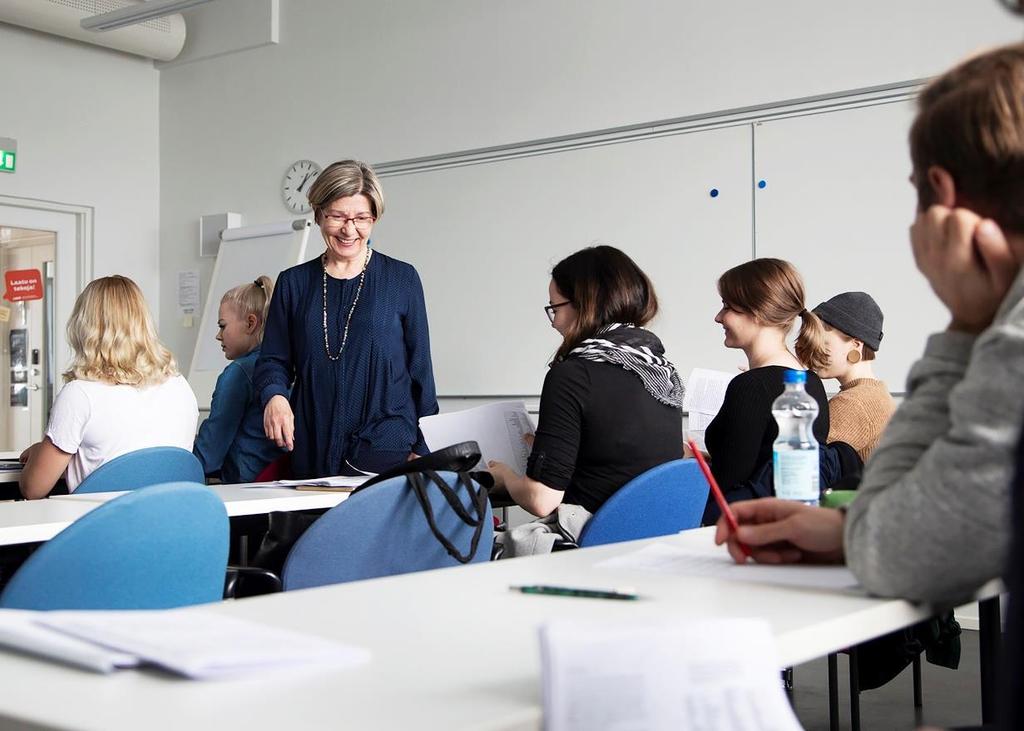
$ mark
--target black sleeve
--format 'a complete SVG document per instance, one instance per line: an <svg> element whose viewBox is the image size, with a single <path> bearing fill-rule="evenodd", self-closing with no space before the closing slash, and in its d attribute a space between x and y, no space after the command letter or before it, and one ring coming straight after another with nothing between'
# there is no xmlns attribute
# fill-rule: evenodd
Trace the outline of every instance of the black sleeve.
<svg viewBox="0 0 1024 731"><path fill-rule="evenodd" d="M761 379L755 373L737 375L729 384L721 409L706 430L705 440L711 459L711 470L722 491L726 494L740 483L748 480L759 465L758 458L769 421L771 404Z"/></svg>
<svg viewBox="0 0 1024 731"><path fill-rule="evenodd" d="M807 371L806 391L817 401L819 408L819 413L813 428L814 435L821 446L826 444L830 428L830 419L827 395L823 383L819 377L811 371Z"/></svg>
<svg viewBox="0 0 1024 731"><path fill-rule="evenodd" d="M585 367L581 362L571 360L558 363L551 367L544 381L539 410L539 422L532 450L527 463L526 476L553 489L564 490L569 487L575 468L580 442L584 410L591 389L590 380Z"/></svg>

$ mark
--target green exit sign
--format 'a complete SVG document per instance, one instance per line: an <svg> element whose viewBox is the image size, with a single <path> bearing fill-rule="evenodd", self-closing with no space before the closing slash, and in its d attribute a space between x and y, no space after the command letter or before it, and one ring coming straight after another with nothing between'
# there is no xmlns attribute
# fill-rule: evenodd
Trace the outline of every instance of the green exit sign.
<svg viewBox="0 0 1024 731"><path fill-rule="evenodd" d="M13 139L9 138L0 137L0 172L15 172L16 167L17 149L17 141Z"/></svg>

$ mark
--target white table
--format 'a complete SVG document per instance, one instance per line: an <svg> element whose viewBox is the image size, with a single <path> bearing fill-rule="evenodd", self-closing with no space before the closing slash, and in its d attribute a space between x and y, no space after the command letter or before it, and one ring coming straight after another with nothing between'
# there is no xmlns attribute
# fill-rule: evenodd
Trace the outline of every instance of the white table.
<svg viewBox="0 0 1024 731"><path fill-rule="evenodd" d="M252 487L236 484L220 484L207 486L223 500L229 517L264 514L274 511L288 511L331 508L348 498L349 493L332 491L299 491L292 488L276 487ZM48 500L72 503L103 503L123 495L125 492L102 492L53 496Z"/></svg>
<svg viewBox="0 0 1024 731"><path fill-rule="evenodd" d="M99 676L16 655L0 652L0 676L5 680L0 698L0 724L20 722L39 728L126 730L199 728L292 729L539 729L541 712L537 626L548 619L570 617L582 620L645 620L753 616L765 618L773 628L783 665L794 665L927 618L932 611L902 602L825 591L785 588L707 578L682 578L594 569L595 562L651 542L641 541L334 586L212 605L203 609L299 630L370 648L373 661L359 670L294 672L245 681L195 683L178 680L152 672L124 671L112 676ZM632 603L510 593L510 584L633 585L644 598ZM708 529L654 541L710 543Z"/></svg>
<svg viewBox="0 0 1024 731"><path fill-rule="evenodd" d="M99 504L92 502L66 502L50 500L0 502L0 546L46 541L95 508Z"/></svg>

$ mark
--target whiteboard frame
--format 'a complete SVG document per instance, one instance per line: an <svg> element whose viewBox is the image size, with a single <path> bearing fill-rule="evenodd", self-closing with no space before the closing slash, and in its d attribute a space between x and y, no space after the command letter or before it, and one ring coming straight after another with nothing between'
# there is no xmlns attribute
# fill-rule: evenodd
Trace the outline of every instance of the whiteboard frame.
<svg viewBox="0 0 1024 731"><path fill-rule="evenodd" d="M224 258L221 254L225 244L241 243L256 238L287 233L290 227L294 235L292 243L296 253L285 262L282 270L299 264L305 261L309 235L313 222L309 219L294 219L284 222L228 229L221 232L221 244L211 278L189 370L188 380L196 396L200 409L209 409L216 380L228 363L226 359L217 369L204 369L200 367L201 344L197 340L210 330L217 321L220 302L220 298L212 296L215 285L219 280L220 272Z"/></svg>

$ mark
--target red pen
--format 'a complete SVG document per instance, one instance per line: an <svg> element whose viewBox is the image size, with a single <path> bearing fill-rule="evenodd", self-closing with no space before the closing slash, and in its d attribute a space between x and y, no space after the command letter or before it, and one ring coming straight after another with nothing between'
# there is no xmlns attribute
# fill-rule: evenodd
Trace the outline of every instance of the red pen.
<svg viewBox="0 0 1024 731"><path fill-rule="evenodd" d="M716 501L730 528L735 534L738 530L739 525L712 473L695 441L691 437L687 442L696 460L708 483ZM739 547L748 558L752 555L748 546L742 542L738 542Z"/></svg>

